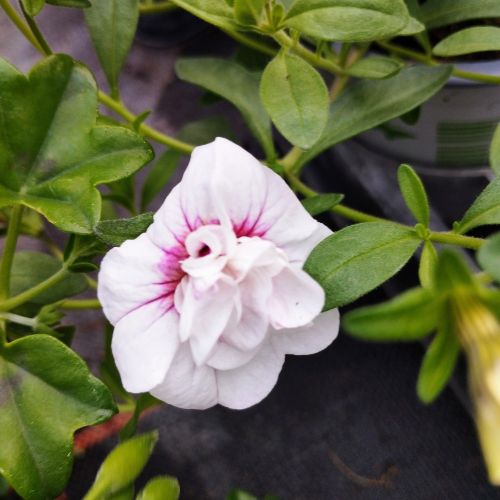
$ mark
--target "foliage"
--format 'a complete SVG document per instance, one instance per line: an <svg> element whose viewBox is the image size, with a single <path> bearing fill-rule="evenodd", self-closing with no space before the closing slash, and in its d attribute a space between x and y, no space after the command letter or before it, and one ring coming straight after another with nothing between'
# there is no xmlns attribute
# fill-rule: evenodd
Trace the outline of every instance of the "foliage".
<svg viewBox="0 0 500 500"><path fill-rule="evenodd" d="M419 285L383 303L354 309L344 315L343 326L354 338L366 341L420 341L432 335L417 378L417 395L423 403L433 402L446 387L461 351L466 352L472 372L477 373L473 345L485 341L463 325L479 311L492 325L500 315L500 233L482 239L467 234L477 228L494 233L500 223L500 179L495 177L449 231L434 231L425 185L412 167L402 164L397 174L401 195L416 224L412 227L360 212L342 203L351 193L317 193L301 181L301 172L323 151L398 117L409 123L418 119L419 107L440 91L452 75L490 84L500 84L500 77L462 72L447 62L455 56L500 50L500 27L475 25L474 20L500 17L499 0L289 0L171 0L147 5L137 0L21 0L24 21L8 0L0 0L1 8L42 56L27 75L0 58L0 229L3 240L0 281L0 495L8 483L23 499L51 499L63 491L73 464L72 439L75 430L107 420L117 411L113 398L133 413L121 434L122 441L104 461L86 500L107 498L178 499L180 488L176 479L165 475L152 478L136 496L134 483L150 457L158 436L155 432L134 437L141 412L159 403L149 394L135 398L123 389L110 352L111 328L105 330L106 351L99 381L70 347L74 328L63 321L65 309L99 308L97 298L72 298L84 292L94 294L98 258L108 249L145 232L153 220L148 210L167 188L185 154L218 136L231 137L234 132L219 115L186 124L174 138L148 125L150 110L134 115L120 99L120 75L133 42L140 12L178 7L227 33L240 44L236 56L181 58L176 62L177 77L206 91L205 100L224 99L236 108L261 148L263 160L300 195L304 208L314 217L331 211L352 222L316 245L304 268L326 290L325 310L352 303L394 277L411 259L418 260ZM45 6L81 8L111 95L99 89L91 70L67 54L53 54L36 22ZM432 30L467 21L471 26L457 31L433 45ZM500 172L500 131L498 127L490 148L490 163L495 173ZM483 271L477 274L470 262L443 245L478 250L476 261ZM20 234L39 240L46 250L34 252L17 249ZM165 147L155 164L149 139ZM257 497L236 489L227 498L250 499ZM99 103L116 114L107 117ZM142 167L145 171L141 181L135 175ZM473 395L478 394L477 384L470 385ZM54 242L67 241L64 249Z"/></svg>

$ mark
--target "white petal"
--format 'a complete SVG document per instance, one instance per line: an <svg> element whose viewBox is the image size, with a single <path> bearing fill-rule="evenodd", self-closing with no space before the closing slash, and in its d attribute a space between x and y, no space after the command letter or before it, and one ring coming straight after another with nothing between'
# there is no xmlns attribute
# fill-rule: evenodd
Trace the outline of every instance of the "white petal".
<svg viewBox="0 0 500 500"><path fill-rule="evenodd" d="M324 292L321 286L303 270L297 268L289 267L284 270L272 280L273 286L273 291L270 299L268 303L269 313L271 324L275 329L284 328L293 328L308 324L320 313L323 307L325 298Z"/></svg>
<svg viewBox="0 0 500 500"><path fill-rule="evenodd" d="M308 237L298 241L290 242L285 245L284 249L290 261L300 264L302 266L313 249L322 241L333 233L328 227L321 223L318 223L317 229Z"/></svg>
<svg viewBox="0 0 500 500"><path fill-rule="evenodd" d="M271 332L270 336L271 340L278 350L286 354L303 355L314 354L328 347L338 335L339 327L339 314L338 309L333 309L319 315L312 324L293 329L284 329Z"/></svg>
<svg viewBox="0 0 500 500"><path fill-rule="evenodd" d="M278 377L283 365L285 356L280 352L276 350L272 343L266 341L253 359L246 364L233 370L221 371L216 371L219 404L234 409L242 409L247 408L258 403L268 395L276 384Z"/></svg>
<svg viewBox="0 0 500 500"><path fill-rule="evenodd" d="M185 290L180 317L180 337L182 341L189 339L195 362L199 365L204 363L211 355L217 341L230 321L235 319L234 315L238 309L239 293L235 284L220 280L209 290L201 294L195 288L194 281L191 277Z"/></svg>
<svg viewBox="0 0 500 500"><path fill-rule="evenodd" d="M159 297L167 297L174 289L176 283L169 283L171 277L165 276L163 269L163 264L166 258L165 253L152 243L147 234L142 234L138 238L124 242L121 246L111 249L102 260L98 280L98 297L103 307L104 313L112 324L116 324L124 315L138 307Z"/></svg>
<svg viewBox="0 0 500 500"><path fill-rule="evenodd" d="M218 138L213 142L195 149L181 184L180 202L188 225L194 228L202 224L231 222L238 236L261 236L274 242L279 247L293 246L313 234L319 224L308 213L282 178L243 149L226 139Z"/></svg>
<svg viewBox="0 0 500 500"><path fill-rule="evenodd" d="M230 370L241 366L249 362L255 355L258 352L259 348L244 351L236 348L223 341L219 341L217 344L213 353L209 360L207 361L207 365L218 370Z"/></svg>
<svg viewBox="0 0 500 500"><path fill-rule="evenodd" d="M152 395L165 402L174 406L187 409L205 409L217 404L217 389L215 373L213 369L205 365L197 367L194 361L188 344L185 343L180 346L168 372L164 380L156 387L150 391Z"/></svg>
<svg viewBox="0 0 500 500"><path fill-rule="evenodd" d="M163 380L179 345L178 334L178 317L176 312L172 309L168 312L162 307L161 300L143 306L128 314L119 321L115 328L112 340L112 349L115 362L121 376L123 385L127 391L134 393L147 392Z"/></svg>

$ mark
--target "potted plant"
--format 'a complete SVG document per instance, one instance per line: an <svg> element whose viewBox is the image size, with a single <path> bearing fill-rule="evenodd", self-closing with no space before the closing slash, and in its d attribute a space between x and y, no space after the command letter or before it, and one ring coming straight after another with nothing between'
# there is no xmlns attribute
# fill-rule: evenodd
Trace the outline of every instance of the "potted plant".
<svg viewBox="0 0 500 500"><path fill-rule="evenodd" d="M320 152L409 112L435 96L458 70L427 58L414 66L392 56L372 56L369 48L374 43L394 52L390 38L422 34L424 27L403 0L351 1L177 0L155 4L155 9L178 7L225 31L240 43L266 54L264 72L254 72L230 58L181 58L175 67L179 77L226 99L238 109L261 148L258 159L226 138L206 139L220 123L190 124L175 138L147 124L148 113L134 114L120 98L120 73L136 31L140 7L134 0L46 0L52 5L84 8L87 25L108 83L108 92L98 88L90 70L67 54L54 54L35 20L46 2L21 0L21 15L8 0L0 0L0 8L42 56L27 76L5 60L0 60L0 207L5 228L0 273L0 404L1 437L0 470L7 483L24 499L53 498L63 490L71 469L73 432L107 421L117 413L128 415L120 436L124 442L106 459L85 498L134 497L134 483L157 439L155 432L135 437L140 414L163 402L183 409L202 410L218 404L241 411L263 400L276 384L286 354L312 354L327 348L338 334L340 307L351 304L395 276L415 254L419 256L418 285L387 302L346 313L343 325L355 337L371 341L415 341L432 336L418 376L417 393L423 403L432 403L446 386L461 352L466 353L475 419L491 483L500 484L500 407L498 367L500 360L499 235L484 239L467 234L478 227L500 224L500 183L494 179L449 230L432 227L426 190L416 171L407 164L398 169L399 188L413 219L409 225L360 211L342 203L342 193L317 193L303 181L302 172ZM98 379L72 348L72 330L60 322L65 310L101 309L109 322L106 332L106 353ZM193 155L181 182L173 188L155 215L146 211L169 179L183 153ZM139 498L179 498L179 485L173 478L163 477L146 486ZM329 210L351 222L335 234L314 218ZM20 233L39 239L46 251L31 253L17 250ZM464 259L459 249L475 250L480 273ZM157 163L149 165L154 153L148 141L167 147ZM494 141L491 163L498 164L499 147ZM46 225L58 235L55 242L47 235ZM91 297L72 297L90 289ZM275 140L273 124L283 137ZM284 138L291 146L283 155ZM143 167L143 181L134 176Z"/></svg>

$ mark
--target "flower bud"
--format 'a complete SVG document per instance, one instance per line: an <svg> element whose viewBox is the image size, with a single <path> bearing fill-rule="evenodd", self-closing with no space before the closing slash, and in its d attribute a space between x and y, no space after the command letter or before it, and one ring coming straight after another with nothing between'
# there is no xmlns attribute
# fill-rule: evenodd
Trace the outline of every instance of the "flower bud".
<svg viewBox="0 0 500 500"><path fill-rule="evenodd" d="M453 297L451 303L457 333L467 356L469 387L474 406L476 424L490 482L496 485L500 485L500 324L494 314L473 294L462 292L456 292Z"/></svg>

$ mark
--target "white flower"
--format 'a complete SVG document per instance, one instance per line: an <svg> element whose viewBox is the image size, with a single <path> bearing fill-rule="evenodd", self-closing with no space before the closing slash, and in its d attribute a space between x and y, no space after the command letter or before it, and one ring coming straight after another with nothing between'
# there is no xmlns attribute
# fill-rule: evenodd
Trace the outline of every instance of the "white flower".
<svg viewBox="0 0 500 500"><path fill-rule="evenodd" d="M195 149L181 183L172 190L146 233L111 250L104 258L99 276L98 294L106 316L115 327L112 345L113 354L125 388L131 392L150 392L159 399L178 407L202 409L218 404L239 410L256 404L269 394L276 383L286 354L311 354L326 348L337 336L339 323L338 310L332 310L320 315L324 302L324 290L301 269L309 253L331 231L311 217L282 179L238 146L227 140L219 138L212 143Z"/></svg>

